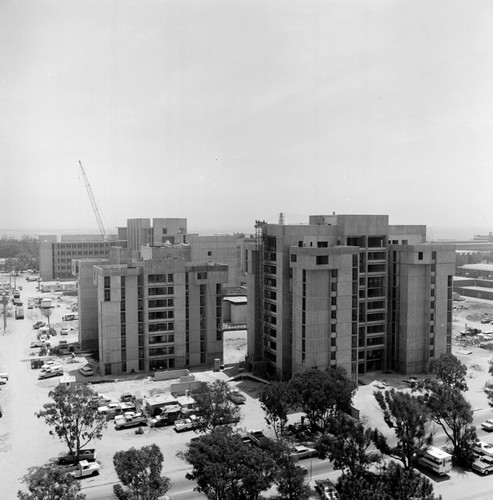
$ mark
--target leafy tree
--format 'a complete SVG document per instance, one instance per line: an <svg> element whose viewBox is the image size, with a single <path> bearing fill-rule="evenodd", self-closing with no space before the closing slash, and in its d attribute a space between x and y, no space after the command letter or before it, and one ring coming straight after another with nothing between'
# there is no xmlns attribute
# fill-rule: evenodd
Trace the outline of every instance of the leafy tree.
<svg viewBox="0 0 493 500"><path fill-rule="evenodd" d="M261 408L265 413L265 419L268 426L272 427L276 435L276 439L282 435L288 419L288 413L291 403L291 392L287 383L283 382L273 382L264 386L261 391L259 399L261 404Z"/></svg>
<svg viewBox="0 0 493 500"><path fill-rule="evenodd" d="M378 482L377 490L382 496L382 500L408 500L413 498L423 500L440 500L433 494L433 486L430 480L422 474L412 469L403 469L400 465L393 461L391 461L384 470Z"/></svg>
<svg viewBox="0 0 493 500"><path fill-rule="evenodd" d="M304 500L308 498L310 494L310 489L306 481L305 471L299 466L297 461L292 454L289 446L286 441L281 439L277 441L270 441L272 445L269 451L272 457L277 465L277 469L275 481L277 485L277 490L282 500Z"/></svg>
<svg viewBox="0 0 493 500"><path fill-rule="evenodd" d="M470 404L459 389L436 380L430 380L425 382L424 387L428 396L422 399L429 409L432 418L443 430L454 448L453 455L453 459L454 463L468 468L474 460L474 455L472 451L472 444L477 438L475 427L473 425L473 412Z"/></svg>
<svg viewBox="0 0 493 500"><path fill-rule="evenodd" d="M17 497L21 500L46 500L50 499L77 500L83 500L86 498L85 494L80 493L80 483L72 476L66 473L62 468L54 466L46 466L42 467L34 467L29 472L21 481L27 485L29 493L18 490Z"/></svg>
<svg viewBox="0 0 493 500"><path fill-rule="evenodd" d="M404 469L395 462L391 461L387 466L383 468L380 474L368 473L362 476L355 478L350 475L346 474L341 475L336 484L336 488L340 496L341 500L408 500L412 499L427 500L440 500L442 497L436 497L433 492L433 486L431 482L427 477L412 469Z"/></svg>
<svg viewBox="0 0 493 500"><path fill-rule="evenodd" d="M457 357L450 353L443 353L439 358L434 361L433 366L433 371L439 379L448 385L462 391L467 391L468 387L466 382L467 368Z"/></svg>
<svg viewBox="0 0 493 500"><path fill-rule="evenodd" d="M357 478L362 477L371 465L376 462L380 461L381 456L377 453L369 451L370 447L376 444L378 449L386 446L386 438L376 429L365 428L363 424L350 418L343 418L336 421L331 425L332 435L323 434L315 446L322 458L328 456L333 463L335 469L341 469L344 474L348 474L353 478ZM385 451L391 451L386 447Z"/></svg>
<svg viewBox="0 0 493 500"><path fill-rule="evenodd" d="M54 433L67 444L69 451L75 455L76 462L78 461L80 449L94 439L101 439L103 429L107 426L106 416L94 411L93 404L96 394L92 389L85 385L78 385L69 387L59 385L48 394L54 401L43 405L43 409L35 413L38 418L44 418L47 424L55 429L49 433Z"/></svg>
<svg viewBox="0 0 493 500"><path fill-rule="evenodd" d="M400 446L400 458L406 470L412 468L415 460L416 453L427 448L432 442L433 436L429 431L430 415L427 406L418 398L408 393L396 391L395 388L384 392L375 391L374 395L383 413L384 419L388 426L394 430Z"/></svg>
<svg viewBox="0 0 493 500"><path fill-rule="evenodd" d="M269 488L276 478L276 464L272 457L267 452L255 447L243 443L240 435L232 432L231 428L225 426L215 428L209 433L201 436L189 444L189 448L184 455L185 460L193 466L192 473L187 474L187 478L197 482L196 490L205 493L210 500L256 500L261 492Z"/></svg>
<svg viewBox="0 0 493 500"><path fill-rule="evenodd" d="M197 405L197 411L201 416L199 423L198 430L204 431L212 429L220 425L229 424L239 421L240 417L240 409L229 400L230 388L227 382L223 380L217 380L212 383L204 384L201 390L194 395Z"/></svg>
<svg viewBox="0 0 493 500"><path fill-rule="evenodd" d="M347 376L346 372L341 367L330 371L322 371L314 369L295 374L289 383L289 386L293 393L293 401L300 405L310 423L313 430L319 427L325 432L331 417L343 412L349 413L351 409L352 397L355 389L355 385Z"/></svg>
<svg viewBox="0 0 493 500"><path fill-rule="evenodd" d="M120 484L114 485L114 492L116 497L120 500L157 500L166 493L169 488L170 481L168 477L161 475L164 457L156 443L139 449L133 447L126 451L119 451L112 457L116 472L120 480L128 489L124 490Z"/></svg>

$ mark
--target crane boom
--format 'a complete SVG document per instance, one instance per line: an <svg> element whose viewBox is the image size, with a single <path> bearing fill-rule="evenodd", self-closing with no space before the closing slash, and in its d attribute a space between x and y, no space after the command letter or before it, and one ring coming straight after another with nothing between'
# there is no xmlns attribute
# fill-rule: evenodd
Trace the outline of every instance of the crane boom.
<svg viewBox="0 0 493 500"><path fill-rule="evenodd" d="M81 161L79 162L80 167L84 181L90 200L97 222L99 229L104 241L106 241L107 237L96 202L90 185L82 165Z"/></svg>

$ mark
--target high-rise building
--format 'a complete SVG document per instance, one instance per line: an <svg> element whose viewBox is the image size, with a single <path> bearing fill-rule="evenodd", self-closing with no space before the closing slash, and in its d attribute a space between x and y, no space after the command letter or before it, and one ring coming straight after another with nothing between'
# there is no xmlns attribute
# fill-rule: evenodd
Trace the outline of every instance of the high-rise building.
<svg viewBox="0 0 493 500"><path fill-rule="evenodd" d="M228 281L228 270L226 265L209 262L189 262L183 257L181 247L143 247L141 257L136 259L133 250L114 247L109 263L99 264L79 262L77 267L79 274L79 316L82 326L87 312L86 330L81 333L81 345L88 342L94 345L94 330L97 326L97 345L99 352L101 374L112 374L186 368L198 366L211 366L218 360L223 364L222 309L222 285ZM91 267L93 278L92 287L87 280ZM98 314L96 322L92 313Z"/></svg>
<svg viewBox="0 0 493 500"><path fill-rule="evenodd" d="M389 369L407 373L427 372L434 358L451 349L452 315L452 279L455 263L455 251L451 246L426 244L426 226L390 226L386 215L334 215L311 216L307 225L268 224L257 220L255 242L249 246L247 277L248 301L248 367L256 372L285 380L297 372L310 368L343 367L355 379L361 374Z"/></svg>

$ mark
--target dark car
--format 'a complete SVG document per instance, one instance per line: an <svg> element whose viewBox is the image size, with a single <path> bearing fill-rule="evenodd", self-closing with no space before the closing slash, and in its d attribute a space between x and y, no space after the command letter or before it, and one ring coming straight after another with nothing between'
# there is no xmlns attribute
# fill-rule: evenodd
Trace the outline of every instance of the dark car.
<svg viewBox="0 0 493 500"><path fill-rule="evenodd" d="M45 326L46 323L42 321L37 321L33 326L34 329L38 329Z"/></svg>

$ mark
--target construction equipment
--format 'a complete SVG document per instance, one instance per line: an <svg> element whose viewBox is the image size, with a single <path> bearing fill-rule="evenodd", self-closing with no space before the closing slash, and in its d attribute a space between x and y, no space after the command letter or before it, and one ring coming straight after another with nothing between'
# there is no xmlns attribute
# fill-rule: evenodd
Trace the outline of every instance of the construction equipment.
<svg viewBox="0 0 493 500"><path fill-rule="evenodd" d="M106 241L107 237L97 205L90 185L82 165L81 161L79 161L80 167L84 181L90 200L97 222L99 229L104 241Z"/></svg>

